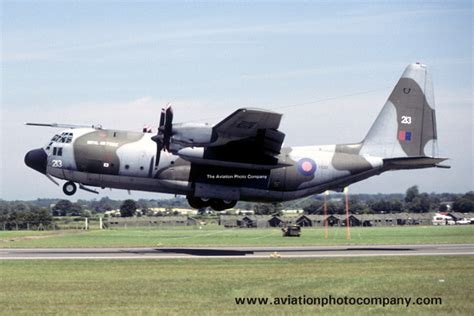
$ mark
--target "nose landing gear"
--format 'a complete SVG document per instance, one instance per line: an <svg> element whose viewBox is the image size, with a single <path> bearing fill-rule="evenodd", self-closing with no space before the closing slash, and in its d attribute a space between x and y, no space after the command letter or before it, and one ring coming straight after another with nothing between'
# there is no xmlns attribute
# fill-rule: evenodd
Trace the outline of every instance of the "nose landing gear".
<svg viewBox="0 0 474 316"><path fill-rule="evenodd" d="M77 187L75 183L70 181L67 181L63 186L63 190L64 194L68 195L69 196L73 195L77 191Z"/></svg>

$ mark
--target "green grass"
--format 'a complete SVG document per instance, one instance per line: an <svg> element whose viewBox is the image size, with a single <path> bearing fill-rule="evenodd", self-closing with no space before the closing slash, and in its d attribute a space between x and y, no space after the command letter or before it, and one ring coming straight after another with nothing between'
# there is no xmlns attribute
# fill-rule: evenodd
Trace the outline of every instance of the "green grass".
<svg viewBox="0 0 474 316"><path fill-rule="evenodd" d="M433 243L474 243L474 225L468 226L435 227L429 226L399 227L377 227L351 228L351 240L346 240L346 228L329 228L329 239L324 238L325 233L324 229L316 228L303 229L301 238L282 238L280 229L227 229L216 226L205 226L201 229L193 227L158 229L139 229L135 228L123 229L80 231L29 232L0 231L0 248L98 247L131 247L216 246L297 246L349 244L353 245L376 244L410 244Z"/></svg>
<svg viewBox="0 0 474 316"><path fill-rule="evenodd" d="M395 257L328 259L249 259L141 260L40 260L0 261L0 313L6 315L31 314L37 315L50 314L151 315L188 314L192 315L251 314L312 314L320 313L329 315L366 314L412 314L417 315L448 314L471 315L474 308L474 262L470 256L447 257ZM272 305L263 306L235 305L234 297L286 297L293 296L319 297L331 295L337 297L428 297L440 297L443 305L417 306L352 306Z"/></svg>

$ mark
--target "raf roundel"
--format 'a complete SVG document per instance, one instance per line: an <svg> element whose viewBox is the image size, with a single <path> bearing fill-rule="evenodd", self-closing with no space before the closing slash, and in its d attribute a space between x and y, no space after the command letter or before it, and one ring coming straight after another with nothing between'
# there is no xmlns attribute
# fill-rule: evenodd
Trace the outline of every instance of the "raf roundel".
<svg viewBox="0 0 474 316"><path fill-rule="evenodd" d="M316 164L312 159L308 158L303 158L298 161L297 168L300 173L305 176L310 176L315 174L317 168L316 165Z"/></svg>

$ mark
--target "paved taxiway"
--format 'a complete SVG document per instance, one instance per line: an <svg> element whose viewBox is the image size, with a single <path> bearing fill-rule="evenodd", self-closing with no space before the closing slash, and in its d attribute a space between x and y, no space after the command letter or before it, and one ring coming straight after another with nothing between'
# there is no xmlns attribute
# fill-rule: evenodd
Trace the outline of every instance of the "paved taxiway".
<svg viewBox="0 0 474 316"><path fill-rule="evenodd" d="M39 249L0 249L0 260L29 259L179 259L202 258L267 258L271 257L294 258L316 258L394 256L426 256L457 255L474 255L474 244L430 244L428 245L374 245L352 246L329 246L307 247L199 247L173 248L61 248Z"/></svg>

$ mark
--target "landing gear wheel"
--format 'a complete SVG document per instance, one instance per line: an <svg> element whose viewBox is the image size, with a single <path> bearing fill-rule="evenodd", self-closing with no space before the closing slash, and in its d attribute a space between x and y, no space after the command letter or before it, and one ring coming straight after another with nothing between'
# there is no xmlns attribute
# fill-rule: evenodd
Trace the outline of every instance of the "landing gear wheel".
<svg viewBox="0 0 474 316"><path fill-rule="evenodd" d="M69 196L74 195L77 189L76 183L69 181L63 185L63 190L64 194L65 194Z"/></svg>
<svg viewBox="0 0 474 316"><path fill-rule="evenodd" d="M222 201L226 208L227 209L229 209L235 207L235 206L237 203L237 201L228 200L224 200Z"/></svg>
<svg viewBox="0 0 474 316"><path fill-rule="evenodd" d="M210 206L210 200L206 199L199 198L197 197L187 196L188 203L192 208L199 209L204 208Z"/></svg>
<svg viewBox="0 0 474 316"><path fill-rule="evenodd" d="M210 203L211 207L216 211L223 211L223 210L232 208L236 205L237 201L228 200L212 199L211 198Z"/></svg>

